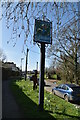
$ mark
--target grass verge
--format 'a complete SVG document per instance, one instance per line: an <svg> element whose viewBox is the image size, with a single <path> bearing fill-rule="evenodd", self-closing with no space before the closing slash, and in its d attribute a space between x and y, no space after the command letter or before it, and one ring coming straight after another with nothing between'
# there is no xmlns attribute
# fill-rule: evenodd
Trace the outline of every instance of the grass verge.
<svg viewBox="0 0 80 120"><path fill-rule="evenodd" d="M64 119L72 119L76 120L74 119L78 120L79 118L79 109L75 107L75 106L70 103L69 103L58 97L46 91L44 91L44 108L43 112L39 111L39 105L38 107L39 101L38 103L39 99L39 88L36 89L38 90L33 90L33 84L32 82L28 80L27 81L21 80L22 81L15 80L17 81L12 81L11 83L11 87L12 91L16 98L16 100L23 112L25 117L28 118L48 118L61 119L59 118Z"/></svg>

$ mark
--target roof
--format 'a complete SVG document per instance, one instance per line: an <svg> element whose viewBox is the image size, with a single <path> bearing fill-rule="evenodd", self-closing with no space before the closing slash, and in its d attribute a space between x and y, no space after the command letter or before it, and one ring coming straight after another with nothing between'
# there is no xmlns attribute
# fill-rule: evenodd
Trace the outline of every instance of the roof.
<svg viewBox="0 0 80 120"><path fill-rule="evenodd" d="M72 87L78 87L80 85L74 84L66 84L67 86Z"/></svg>

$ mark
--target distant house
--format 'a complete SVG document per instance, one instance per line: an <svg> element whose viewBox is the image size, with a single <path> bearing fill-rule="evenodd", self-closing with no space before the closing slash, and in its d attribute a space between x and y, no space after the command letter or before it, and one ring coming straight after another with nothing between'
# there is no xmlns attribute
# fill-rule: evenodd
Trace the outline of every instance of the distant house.
<svg viewBox="0 0 80 120"><path fill-rule="evenodd" d="M6 62L4 63L3 61L2 66L2 79L5 80L6 80L12 77L20 76L21 74L21 72L19 68L15 66L17 65L13 63L15 62Z"/></svg>
<svg viewBox="0 0 80 120"><path fill-rule="evenodd" d="M15 66L17 65L13 63L15 62L5 62L3 65L4 67L9 68L13 71L19 71L18 67Z"/></svg>

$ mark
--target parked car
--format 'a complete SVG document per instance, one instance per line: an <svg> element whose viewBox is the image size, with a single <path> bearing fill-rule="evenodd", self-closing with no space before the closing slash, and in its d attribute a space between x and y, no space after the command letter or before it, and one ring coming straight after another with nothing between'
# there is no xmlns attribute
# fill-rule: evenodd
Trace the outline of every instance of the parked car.
<svg viewBox="0 0 80 120"><path fill-rule="evenodd" d="M28 76L28 78L30 81L34 81L32 79L32 76Z"/></svg>
<svg viewBox="0 0 80 120"><path fill-rule="evenodd" d="M73 84L62 84L53 88L52 89L52 93L66 100L67 101L79 101L80 103L80 86Z"/></svg>

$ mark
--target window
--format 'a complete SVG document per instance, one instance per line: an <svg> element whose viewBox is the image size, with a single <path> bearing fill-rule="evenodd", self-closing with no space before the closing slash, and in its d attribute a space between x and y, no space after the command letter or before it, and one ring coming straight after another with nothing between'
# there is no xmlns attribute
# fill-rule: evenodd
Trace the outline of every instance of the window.
<svg viewBox="0 0 80 120"><path fill-rule="evenodd" d="M65 84L64 86L63 84L62 89L67 90L68 90L68 88Z"/></svg>
<svg viewBox="0 0 80 120"><path fill-rule="evenodd" d="M56 88L62 89L62 85L60 85Z"/></svg>

